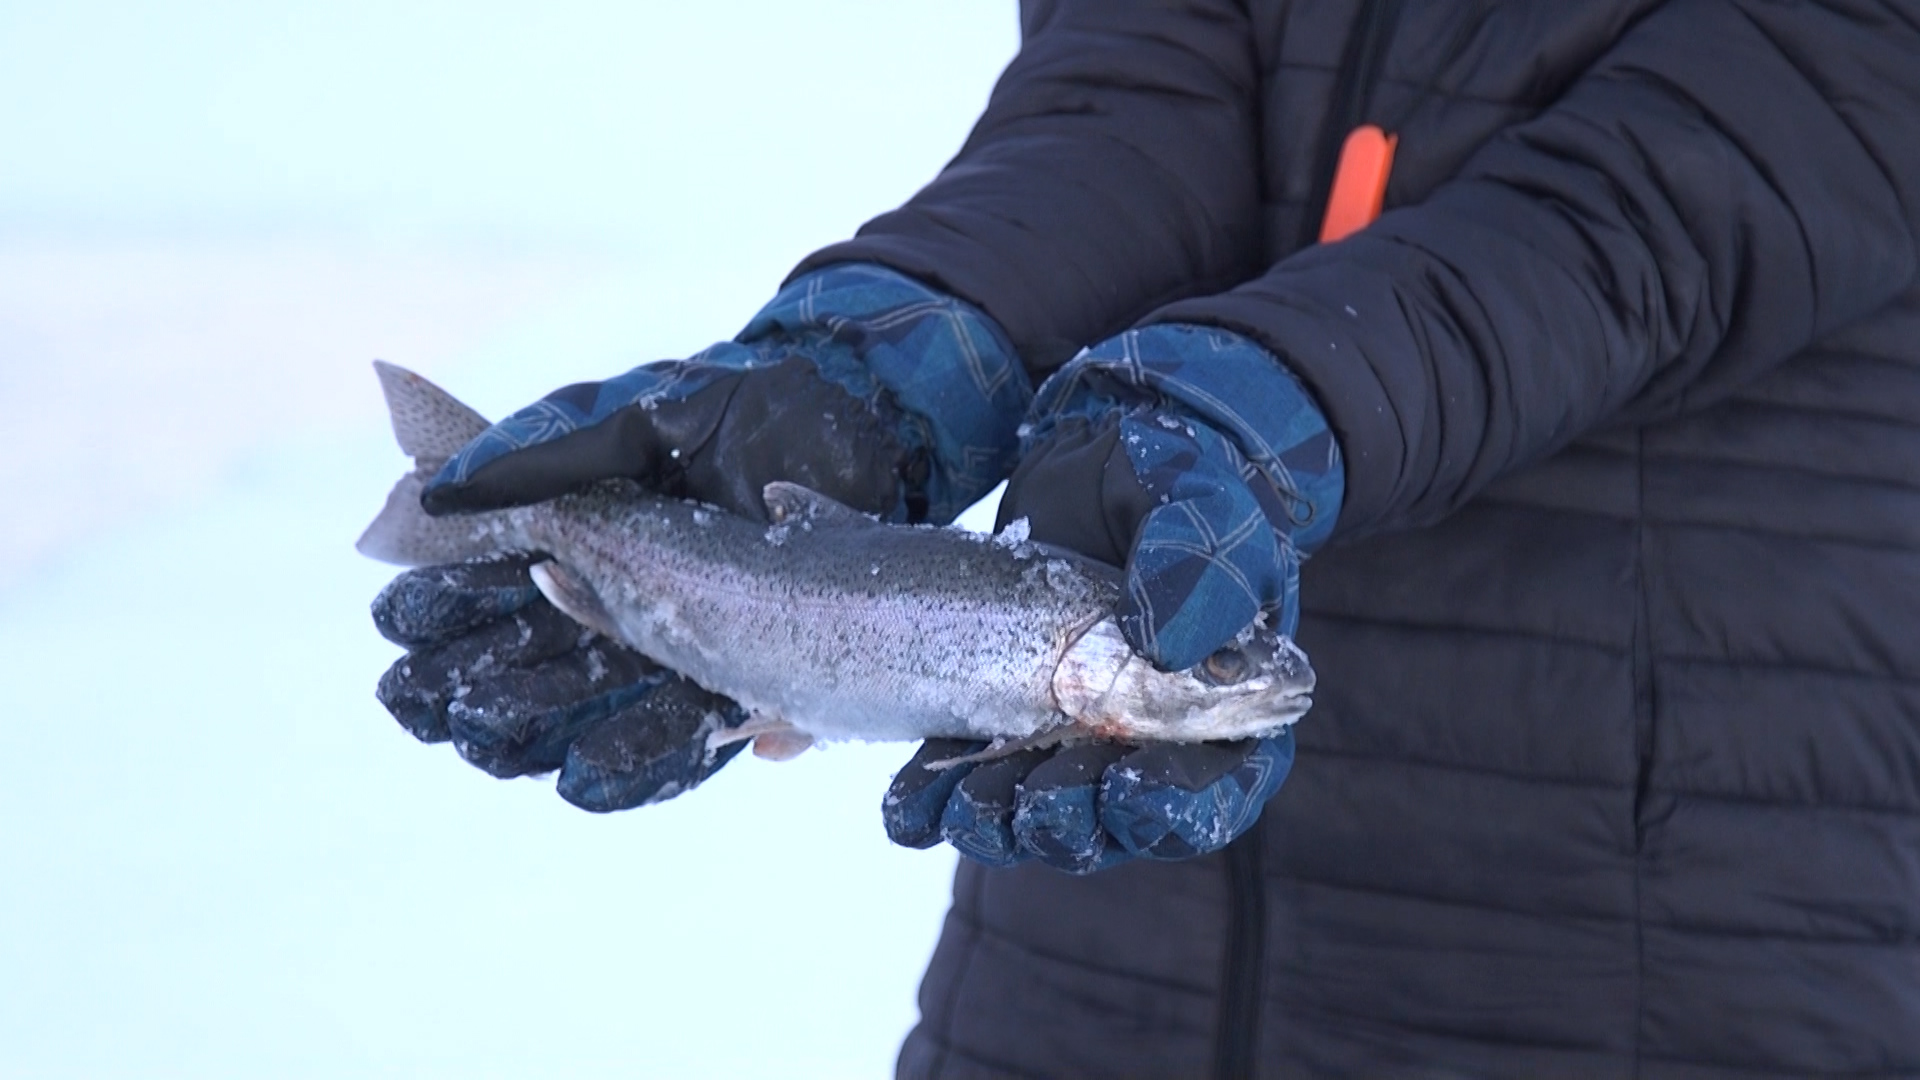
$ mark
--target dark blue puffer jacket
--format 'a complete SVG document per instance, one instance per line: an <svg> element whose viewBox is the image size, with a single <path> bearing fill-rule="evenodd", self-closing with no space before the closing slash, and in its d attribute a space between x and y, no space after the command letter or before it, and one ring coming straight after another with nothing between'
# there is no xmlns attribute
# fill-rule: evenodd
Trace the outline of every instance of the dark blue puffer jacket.
<svg viewBox="0 0 1920 1080"><path fill-rule="evenodd" d="M1070 878L1042 868L964 869L900 1067L906 1077L1228 1076L1729 1077L1920 1075L1920 147L1920 5L1908 0L1362 0L1057 0L1024 6L1025 44L954 164L907 205L808 262L884 262L981 305L1006 327L1037 375L1084 345L1145 319L1219 325L1250 335L1284 359L1318 396L1345 446L1349 489L1335 544L1305 567L1302 639L1321 675L1293 776L1249 838L1217 857ZM1340 135L1364 119L1400 135L1385 217L1341 244L1309 247Z"/></svg>

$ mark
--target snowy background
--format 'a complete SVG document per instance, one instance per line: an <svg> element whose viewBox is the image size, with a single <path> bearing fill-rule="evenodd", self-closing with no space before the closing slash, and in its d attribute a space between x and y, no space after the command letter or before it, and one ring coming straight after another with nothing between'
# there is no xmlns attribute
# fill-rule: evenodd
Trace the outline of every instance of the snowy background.
<svg viewBox="0 0 1920 1080"><path fill-rule="evenodd" d="M574 811L543 780L497 781L405 736L371 697L375 679L397 653L371 630L365 605L391 573L350 548L400 469L368 362L378 356L417 368L495 416L563 383L694 350L739 328L800 256L903 200L955 150L1017 41L1013 4L996 0L513 4L398 1L289 4L0 0L0 748L10 768L0 791L0 1077L664 1076L883 1077L914 1014L913 993L943 914L953 855L890 848L876 806L906 747L840 747L781 767L744 758L687 799L609 818Z"/></svg>

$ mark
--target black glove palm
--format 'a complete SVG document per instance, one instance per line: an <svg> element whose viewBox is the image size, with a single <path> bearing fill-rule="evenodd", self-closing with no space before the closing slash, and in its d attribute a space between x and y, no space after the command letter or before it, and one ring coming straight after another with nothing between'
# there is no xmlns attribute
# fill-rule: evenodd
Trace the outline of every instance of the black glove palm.
<svg viewBox="0 0 1920 1080"><path fill-rule="evenodd" d="M374 622L386 638L410 649L380 680L376 695L409 732L426 743L451 741L464 759L493 775L506 777L560 770L558 789L567 800L593 812L625 809L672 795L703 780L739 750L739 744L707 752L707 735L745 719L733 705L619 645L581 627L542 598L526 572L534 557L516 557L407 571L383 590L373 605Z"/></svg>

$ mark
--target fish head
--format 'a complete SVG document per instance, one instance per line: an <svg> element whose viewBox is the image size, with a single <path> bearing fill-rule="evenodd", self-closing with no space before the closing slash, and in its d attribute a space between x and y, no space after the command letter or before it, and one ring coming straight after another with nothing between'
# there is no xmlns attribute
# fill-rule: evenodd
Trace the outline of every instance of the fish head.
<svg viewBox="0 0 1920 1080"><path fill-rule="evenodd" d="M1068 717L1097 736L1132 742L1166 741L1191 742L1273 735L1309 710L1315 675L1305 655L1289 637L1263 628L1253 627L1188 670L1165 671L1131 649L1112 618L1101 619L1068 646L1053 674L1054 703Z"/></svg>

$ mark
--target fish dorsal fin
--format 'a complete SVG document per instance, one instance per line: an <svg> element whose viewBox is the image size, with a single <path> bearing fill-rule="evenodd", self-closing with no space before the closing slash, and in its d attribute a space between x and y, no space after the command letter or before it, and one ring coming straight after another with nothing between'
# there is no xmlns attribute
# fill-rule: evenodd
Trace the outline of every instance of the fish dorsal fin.
<svg viewBox="0 0 1920 1080"><path fill-rule="evenodd" d="M388 407L395 436L402 450L424 467L438 467L491 425L484 417L423 377L397 365L377 360L374 364Z"/></svg>
<svg viewBox="0 0 1920 1080"><path fill-rule="evenodd" d="M763 499L769 521L776 525L810 522L817 526L870 526L876 524L876 519L801 485L783 481L775 481L763 487Z"/></svg>

